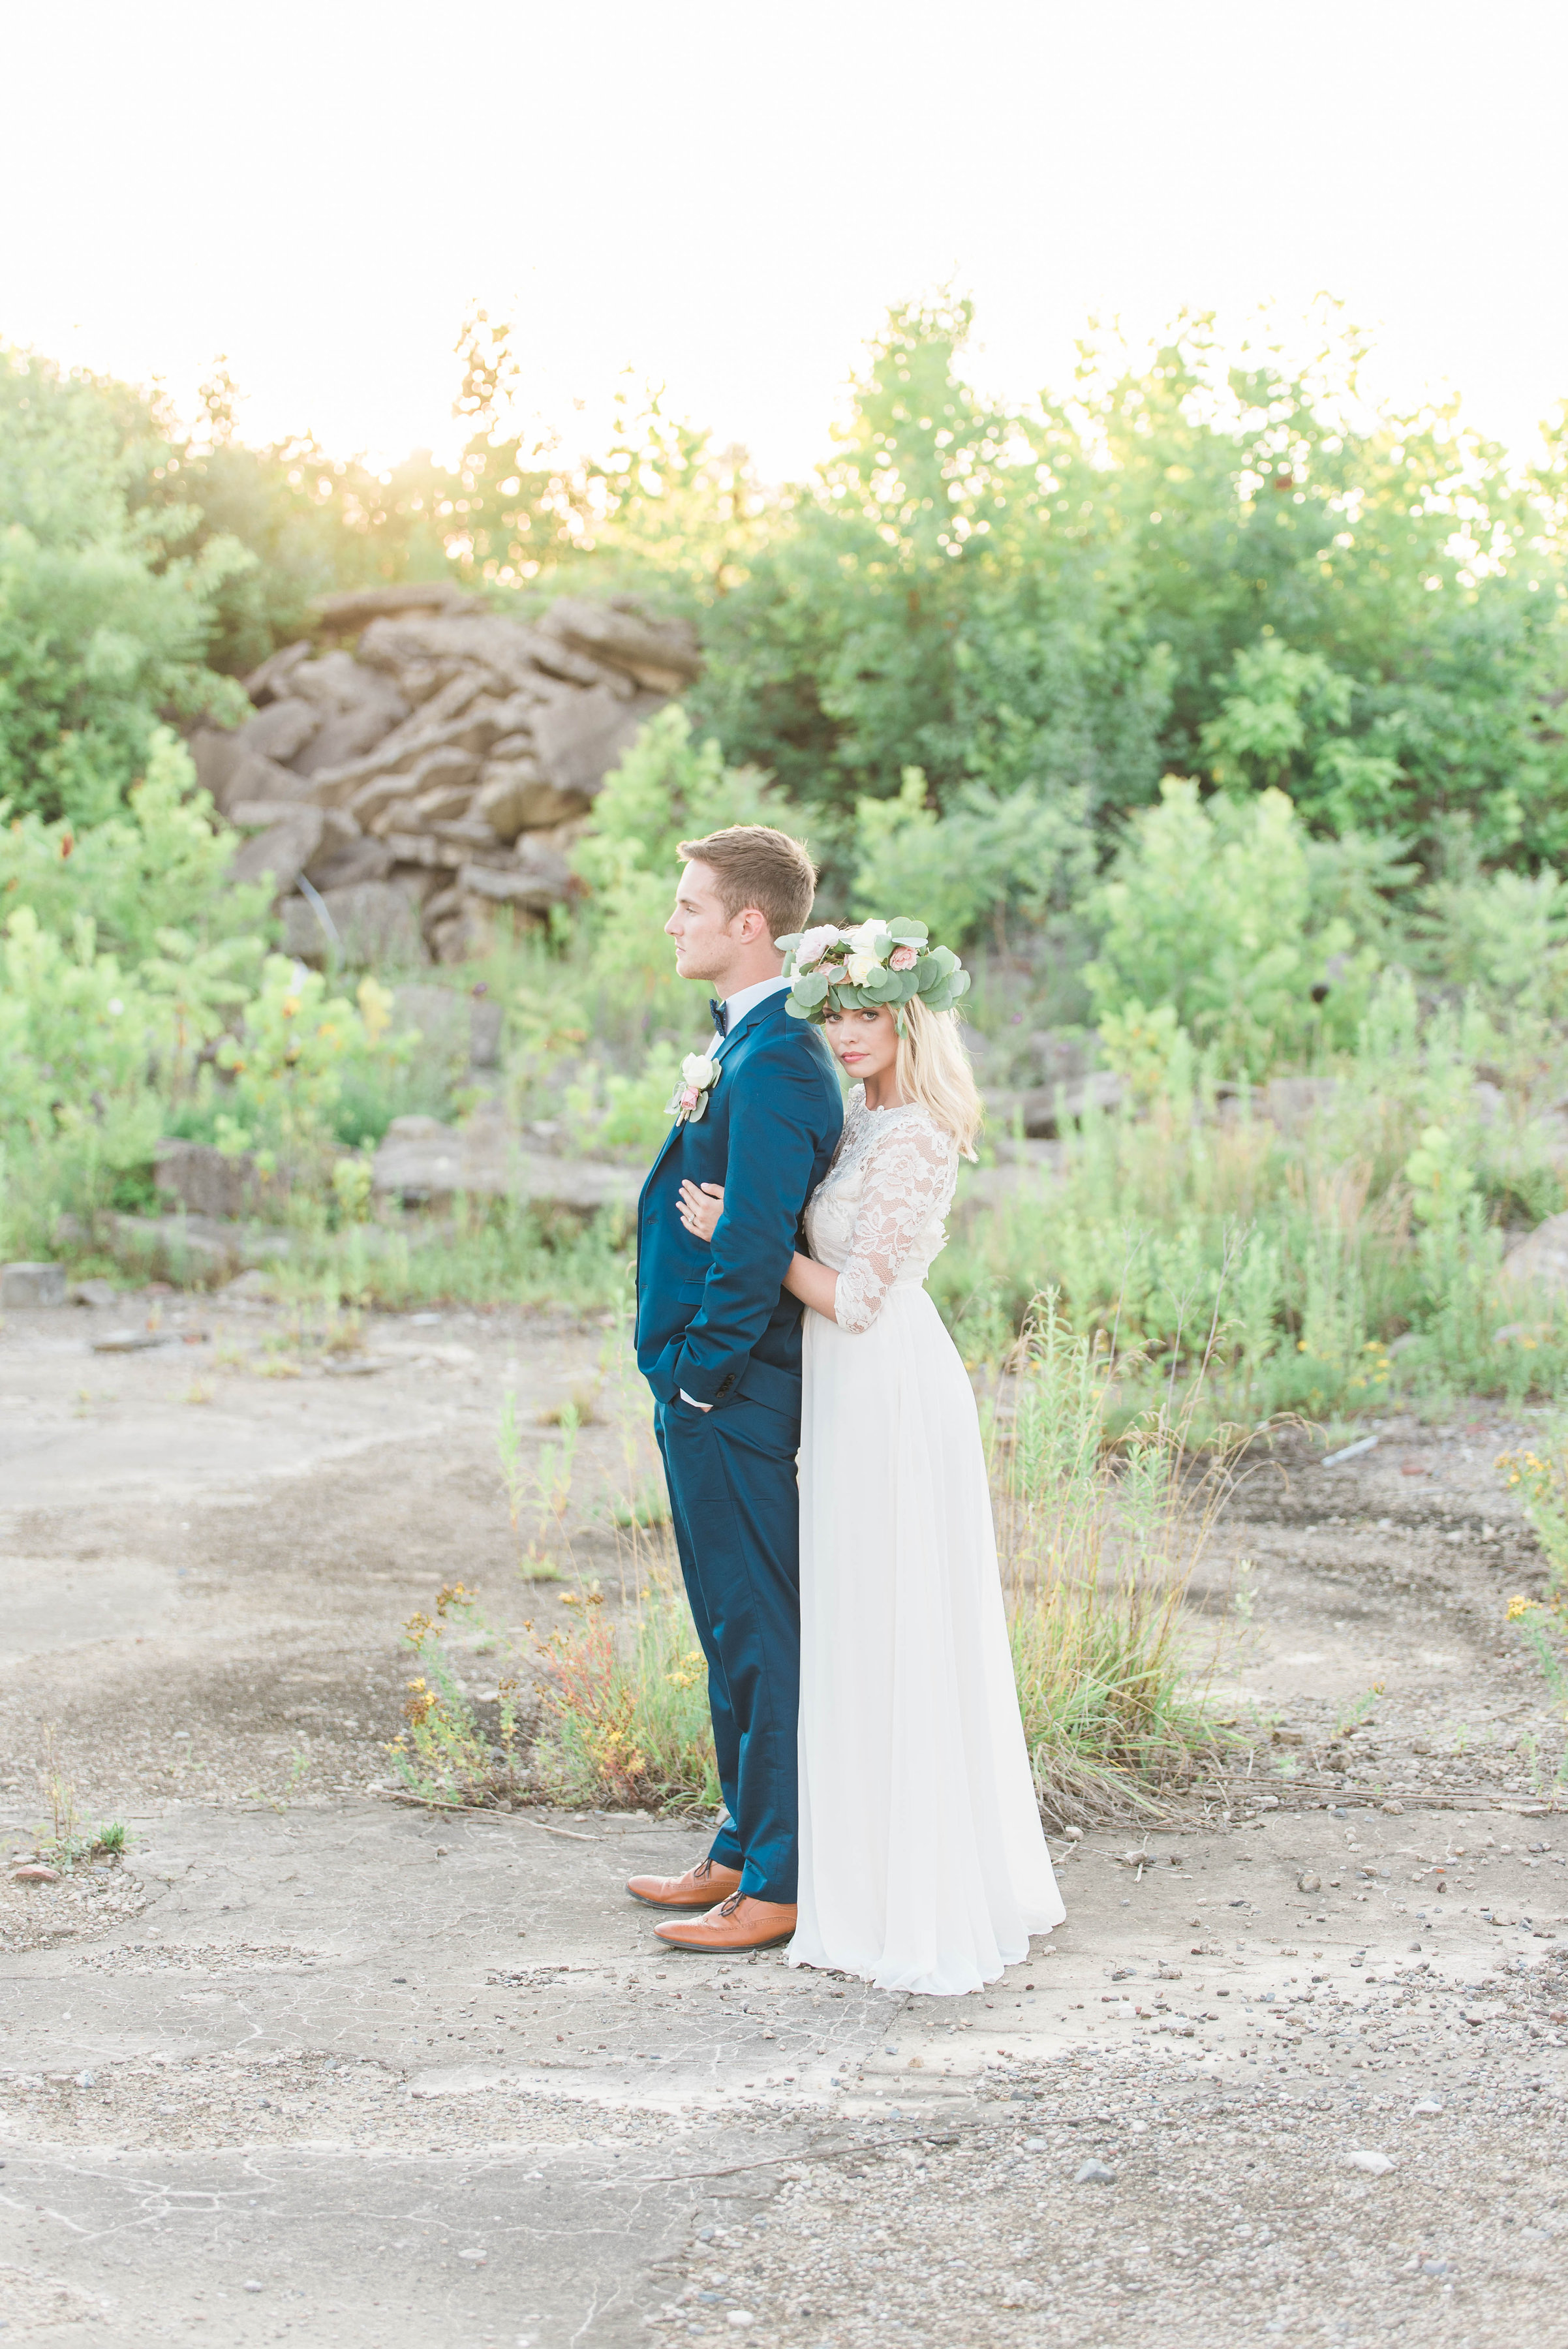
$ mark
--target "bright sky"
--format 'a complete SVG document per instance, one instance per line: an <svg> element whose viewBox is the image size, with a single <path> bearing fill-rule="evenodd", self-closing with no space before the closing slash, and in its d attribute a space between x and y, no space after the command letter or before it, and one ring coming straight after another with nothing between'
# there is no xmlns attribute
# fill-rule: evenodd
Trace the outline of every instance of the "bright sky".
<svg viewBox="0 0 1568 2349"><path fill-rule="evenodd" d="M529 403L576 449L597 440L619 371L665 382L672 407L750 446L771 479L801 472L823 454L846 377L888 305L950 281L976 298L979 377L1010 397L1066 379L1075 338L1094 312L1146 334L1186 303L1235 320L1269 297L1297 312L1325 288L1377 333L1381 385L1401 398L1449 382L1478 425L1518 445L1568 388L1562 92L1568 84L1568 13L1558 0L1334 0L1305 11L1241 0L996 1L980 9L908 0L662 0L661 5L269 0L86 0L85 6L5 10L6 128L0 151L0 338L140 381L162 378L183 409L220 350L247 396L240 430L256 440L311 427L331 450L389 460L414 446L452 447L453 340L472 296L518 318Z"/></svg>

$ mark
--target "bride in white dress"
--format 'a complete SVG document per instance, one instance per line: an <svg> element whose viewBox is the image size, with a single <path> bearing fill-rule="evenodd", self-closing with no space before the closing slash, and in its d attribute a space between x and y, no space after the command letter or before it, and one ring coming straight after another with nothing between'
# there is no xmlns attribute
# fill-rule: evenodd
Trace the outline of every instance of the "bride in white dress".
<svg viewBox="0 0 1568 2349"><path fill-rule="evenodd" d="M796 1254L784 1286L805 1303L801 1493L800 1865L797 1922L789 1961L848 1971L889 1991L961 1995L992 1981L1064 1917L1039 1818L1016 1697L978 1416L970 1381L923 1281L942 1244L961 1152L969 1155L981 1109L950 1004L968 983L950 953L927 947L923 926L901 921L844 932L823 927L779 943L792 953L795 983L789 1008L815 1019L855 1083L836 1161L805 1209L809 1257ZM690 1228L706 1237L722 1213L722 1190L686 1186L680 1208Z"/></svg>

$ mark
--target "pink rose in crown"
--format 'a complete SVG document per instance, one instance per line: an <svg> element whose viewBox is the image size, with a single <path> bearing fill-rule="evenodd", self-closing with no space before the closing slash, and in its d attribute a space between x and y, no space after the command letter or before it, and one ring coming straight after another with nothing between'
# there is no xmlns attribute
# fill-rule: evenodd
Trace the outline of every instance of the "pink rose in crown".
<svg viewBox="0 0 1568 2349"><path fill-rule="evenodd" d="M902 944L894 948L888 958L889 969L901 972L914 968L918 958L916 948L907 944Z"/></svg>

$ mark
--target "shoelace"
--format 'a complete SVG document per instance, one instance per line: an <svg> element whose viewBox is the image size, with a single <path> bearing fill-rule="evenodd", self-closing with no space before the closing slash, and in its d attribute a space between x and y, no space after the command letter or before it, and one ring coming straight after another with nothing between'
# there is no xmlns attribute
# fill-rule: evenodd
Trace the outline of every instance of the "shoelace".
<svg viewBox="0 0 1568 2349"><path fill-rule="evenodd" d="M728 1918L734 1915L744 1896L738 1891L722 1903L719 1912L722 1917Z"/></svg>

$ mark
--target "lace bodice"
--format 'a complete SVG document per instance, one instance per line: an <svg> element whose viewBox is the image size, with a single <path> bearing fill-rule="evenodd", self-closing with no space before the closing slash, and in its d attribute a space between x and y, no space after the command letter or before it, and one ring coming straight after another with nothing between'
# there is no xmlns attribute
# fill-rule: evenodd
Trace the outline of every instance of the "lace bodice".
<svg viewBox="0 0 1568 2349"><path fill-rule="evenodd" d="M919 1288L945 1241L943 1220L952 1199L958 1164L957 1143L921 1109L913 1105L872 1112L866 1107L863 1086L857 1085L850 1093L841 1138L831 1169L808 1203L805 1217L812 1257L838 1273L835 1316L839 1328L857 1333L869 1328L893 1288Z"/></svg>

